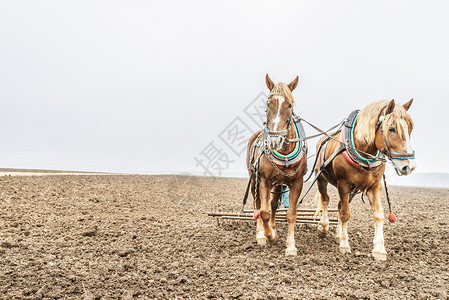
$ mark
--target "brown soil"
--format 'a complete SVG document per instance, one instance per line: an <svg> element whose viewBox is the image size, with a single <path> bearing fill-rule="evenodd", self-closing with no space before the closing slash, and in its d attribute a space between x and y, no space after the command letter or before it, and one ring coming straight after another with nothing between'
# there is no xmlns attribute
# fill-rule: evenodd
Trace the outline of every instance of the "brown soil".
<svg viewBox="0 0 449 300"><path fill-rule="evenodd" d="M351 204L352 214L349 231L352 254L341 255L334 240L334 227L326 238L318 238L315 226L299 225L296 232L298 256L289 258L284 255L286 226L279 226L280 241L277 245L262 247L256 244L254 223L224 224L219 225L205 213L211 208L238 211L246 185L246 179L212 178L169 176L58 176L0 177L0 296L6 299L39 298L109 299L124 298L261 298L265 299L324 298L370 298L374 299L399 298L447 298L449 291L449 221L447 215L449 208L449 190L416 188L391 187L390 192L398 223L385 225L386 248L389 253L388 262L375 262L370 254L372 249L373 225L369 204L363 204L358 196ZM311 194L302 207L314 207ZM335 190L331 189L331 205L336 206Z"/></svg>

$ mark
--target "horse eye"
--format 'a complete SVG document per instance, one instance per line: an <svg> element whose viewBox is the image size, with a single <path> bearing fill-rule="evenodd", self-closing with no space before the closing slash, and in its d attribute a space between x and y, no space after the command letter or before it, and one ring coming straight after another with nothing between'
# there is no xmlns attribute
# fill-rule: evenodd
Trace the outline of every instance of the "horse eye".
<svg viewBox="0 0 449 300"><path fill-rule="evenodd" d="M393 133L397 132L396 131L394 127L390 127L392 128L389 128L389 132Z"/></svg>

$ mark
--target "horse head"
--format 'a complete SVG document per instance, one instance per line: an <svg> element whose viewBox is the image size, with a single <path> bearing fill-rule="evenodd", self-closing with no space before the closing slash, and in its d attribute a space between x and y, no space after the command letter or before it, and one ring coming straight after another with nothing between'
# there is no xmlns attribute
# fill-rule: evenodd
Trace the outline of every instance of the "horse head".
<svg viewBox="0 0 449 300"><path fill-rule="evenodd" d="M284 143L292 122L293 107L294 101L292 92L296 87L299 80L298 76L288 85L281 82L274 84L267 73L266 78L266 84L271 93L268 96L266 113L267 119L265 129L271 150L280 150Z"/></svg>
<svg viewBox="0 0 449 300"><path fill-rule="evenodd" d="M414 151L411 145L410 137L413 129L413 121L407 112L413 101L412 99L403 105L396 105L394 100L389 101L385 108L381 112L378 117L378 121L376 127L376 132L375 143L376 147L390 159L398 175L409 175L416 167Z"/></svg>

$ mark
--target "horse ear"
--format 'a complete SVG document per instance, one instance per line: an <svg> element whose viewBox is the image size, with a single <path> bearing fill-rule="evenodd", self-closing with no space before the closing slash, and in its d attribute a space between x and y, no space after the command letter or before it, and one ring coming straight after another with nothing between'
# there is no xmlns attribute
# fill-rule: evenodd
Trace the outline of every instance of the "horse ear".
<svg viewBox="0 0 449 300"><path fill-rule="evenodd" d="M388 104L386 109L385 111L385 115L392 113L395 106L395 102L393 98Z"/></svg>
<svg viewBox="0 0 449 300"><path fill-rule="evenodd" d="M268 88L270 91L274 88L275 84L273 82L270 78L268 74L266 74L266 84Z"/></svg>
<svg viewBox="0 0 449 300"><path fill-rule="evenodd" d="M291 91L292 91L297 87L299 79L298 75L289 85L288 83L288 86L290 90Z"/></svg>
<svg viewBox="0 0 449 300"><path fill-rule="evenodd" d="M403 105L404 108L407 112L413 102L413 97L412 99L408 101L408 102Z"/></svg>

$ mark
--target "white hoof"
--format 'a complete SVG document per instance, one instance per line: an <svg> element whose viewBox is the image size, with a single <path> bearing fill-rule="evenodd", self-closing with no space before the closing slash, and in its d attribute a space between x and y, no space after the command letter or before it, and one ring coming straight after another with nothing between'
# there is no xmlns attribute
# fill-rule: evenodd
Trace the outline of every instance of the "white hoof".
<svg viewBox="0 0 449 300"><path fill-rule="evenodd" d="M257 244L260 245L265 245L267 244L267 240L264 236L263 238L261 237L257 237L256 240L257 240Z"/></svg>
<svg viewBox="0 0 449 300"><path fill-rule="evenodd" d="M328 231L328 225L327 228L321 224L318 224L317 231L319 236L321 237L325 237L327 235Z"/></svg>
<svg viewBox="0 0 449 300"><path fill-rule="evenodd" d="M345 254L351 253L351 251L350 247L339 247L340 253Z"/></svg>
<svg viewBox="0 0 449 300"><path fill-rule="evenodd" d="M270 239L268 240L270 244L276 244L278 242L279 238L280 237L276 234L275 230L272 234L272 239Z"/></svg>
<svg viewBox="0 0 449 300"><path fill-rule="evenodd" d="M288 256L296 256L297 254L297 248L295 247L289 247L291 248L287 248L285 252L285 255Z"/></svg>
<svg viewBox="0 0 449 300"><path fill-rule="evenodd" d="M378 251L374 252L373 250L372 254L375 260L380 261L386 261L387 259L387 253L381 252L376 252Z"/></svg>

